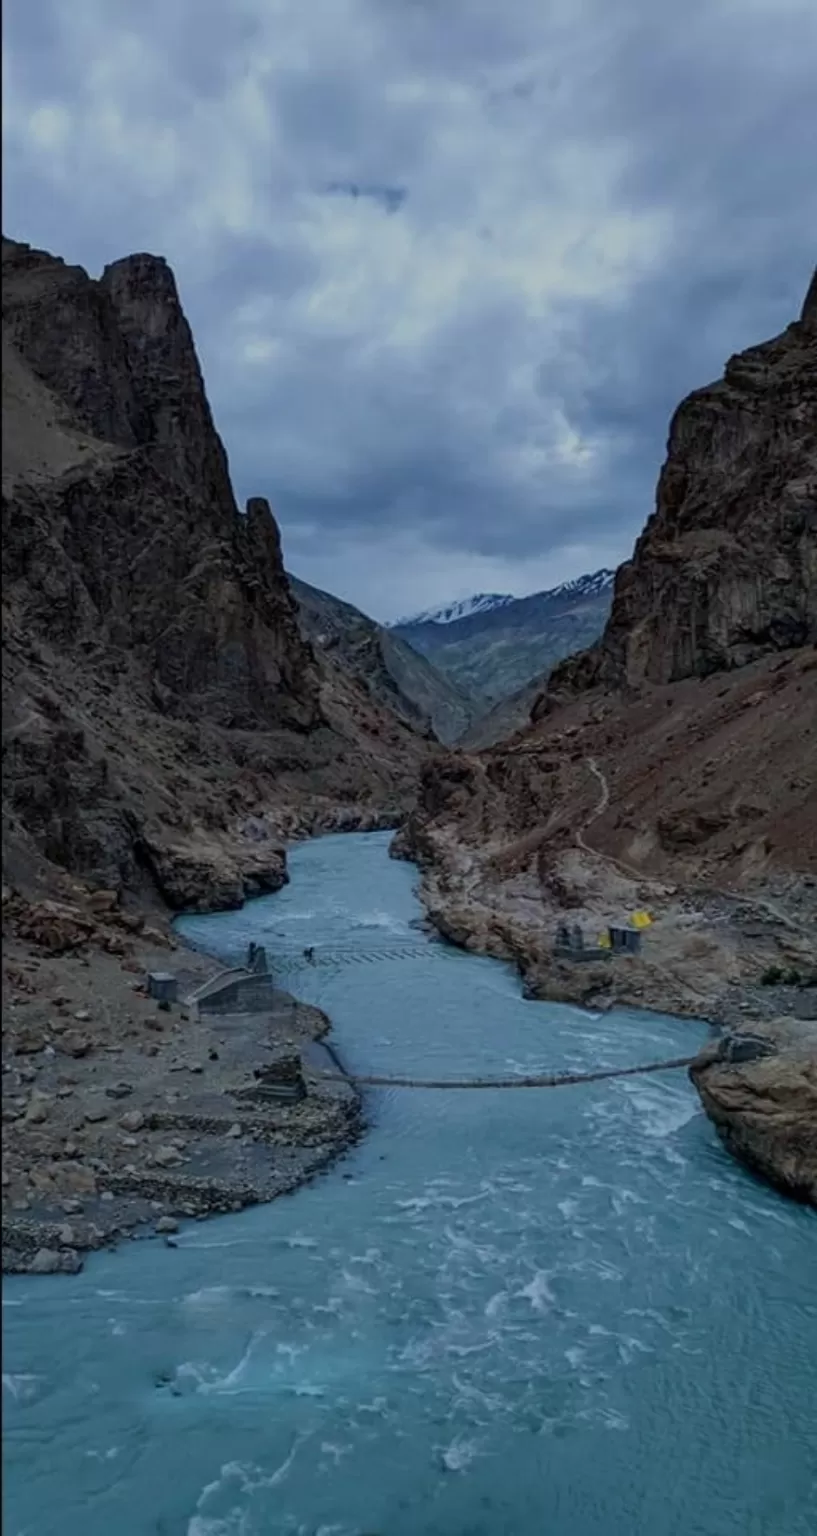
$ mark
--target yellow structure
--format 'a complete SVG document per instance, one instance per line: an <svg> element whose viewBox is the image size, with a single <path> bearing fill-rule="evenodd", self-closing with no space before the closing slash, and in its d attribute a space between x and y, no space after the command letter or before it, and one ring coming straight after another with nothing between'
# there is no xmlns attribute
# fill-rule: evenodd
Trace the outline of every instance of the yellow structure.
<svg viewBox="0 0 817 1536"><path fill-rule="evenodd" d="M644 929L652 925L653 920L650 914L642 909L633 913L630 920L633 927L639 930Z"/></svg>

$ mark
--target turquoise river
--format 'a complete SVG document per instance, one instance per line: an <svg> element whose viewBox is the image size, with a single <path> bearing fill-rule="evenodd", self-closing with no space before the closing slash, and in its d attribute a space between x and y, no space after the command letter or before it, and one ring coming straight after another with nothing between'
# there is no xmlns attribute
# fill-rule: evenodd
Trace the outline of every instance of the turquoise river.
<svg viewBox="0 0 817 1536"><path fill-rule="evenodd" d="M817 1529L817 1223L813 1215L750 1178L722 1150L683 1071L547 1090L457 1092L386 1089L367 1095L368 1133L351 1154L313 1184L273 1205L183 1228L175 1252L152 1240L93 1257L77 1278L14 1278L4 1285L5 1536L813 1536ZM708 1028L675 1018L620 1012L605 1016L524 1000L512 968L453 950L422 933L413 867L388 859L388 833L319 838L291 853L291 885L234 913L186 918L178 926L190 941L231 961L258 939L273 960L290 957L289 986L331 1014L336 1051L352 1071L436 1077L518 1073L632 1064L692 1053ZM339 963L294 967L306 944Z"/></svg>

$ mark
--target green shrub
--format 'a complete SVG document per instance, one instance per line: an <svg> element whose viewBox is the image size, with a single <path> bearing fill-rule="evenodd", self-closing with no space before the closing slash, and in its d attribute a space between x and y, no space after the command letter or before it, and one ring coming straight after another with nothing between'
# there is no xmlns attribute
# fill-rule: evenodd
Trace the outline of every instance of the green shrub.
<svg viewBox="0 0 817 1536"><path fill-rule="evenodd" d="M771 965L762 974L760 979L761 985L768 986L778 985L783 981L784 973L781 967L777 965Z"/></svg>

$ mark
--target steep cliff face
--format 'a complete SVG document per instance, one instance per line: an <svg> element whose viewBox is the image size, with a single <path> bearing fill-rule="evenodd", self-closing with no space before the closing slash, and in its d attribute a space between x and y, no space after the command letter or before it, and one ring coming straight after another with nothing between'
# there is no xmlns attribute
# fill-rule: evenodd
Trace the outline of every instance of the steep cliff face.
<svg viewBox="0 0 817 1536"><path fill-rule="evenodd" d="M3 318L8 340L55 397L54 408L110 448L101 455L91 450L44 495L22 468L13 487L18 514L8 507L5 579L11 596L17 586L29 628L44 627L52 641L70 645L92 628L97 645L134 651L167 690L176 712L210 714L226 724L286 723L307 728L318 723L318 682L309 648L302 643L284 575L278 533L266 502L252 502L241 519L233 497L223 446L213 424L191 335L168 264L151 256L135 256L108 267L99 283L46 255L6 241L3 247ZM41 422L46 437L52 422Z"/></svg>
<svg viewBox="0 0 817 1536"><path fill-rule="evenodd" d="M270 840L276 828L325 823L337 814L394 815L406 802L426 743L349 680L327 671L300 632L284 570L278 530L266 501L255 498L241 516L233 497L224 449L213 425L196 353L170 268L156 257L139 255L111 265L99 281L43 252L3 240L3 473L4 771L5 852L16 881L39 866L44 884L53 864L111 886L132 885L149 872L172 903L235 898L283 879L280 851Z"/></svg>
<svg viewBox="0 0 817 1536"><path fill-rule="evenodd" d="M394 711L421 732L431 730L441 742L454 742L469 724L479 707L467 694L396 634L378 624L353 606L290 575L289 582L298 607L299 623L303 634L318 651L358 677L372 697Z"/></svg>
<svg viewBox="0 0 817 1536"><path fill-rule="evenodd" d="M813 278L800 318L777 337L729 359L722 381L692 393L678 408L671 423L666 461L658 483L656 507L636 545L632 559L619 569L611 614L601 641L589 651L564 663L551 678L552 691L593 686L660 684L740 667L765 655L817 641L817 278Z"/></svg>

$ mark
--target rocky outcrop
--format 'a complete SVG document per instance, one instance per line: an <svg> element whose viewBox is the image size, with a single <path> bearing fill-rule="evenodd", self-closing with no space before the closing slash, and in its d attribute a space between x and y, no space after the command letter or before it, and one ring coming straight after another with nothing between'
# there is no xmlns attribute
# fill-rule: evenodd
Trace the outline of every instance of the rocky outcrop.
<svg viewBox="0 0 817 1536"><path fill-rule="evenodd" d="M817 1206L817 1039L788 1038L785 1029L780 1047L771 1054L757 1053L754 1060L722 1061L719 1051L705 1050L690 1069L690 1075L700 1095L703 1106L728 1149L746 1165L786 1193Z"/></svg>
<svg viewBox="0 0 817 1536"><path fill-rule="evenodd" d="M288 580L298 608L299 623L304 636L328 661L355 675L375 701L385 705L422 733L431 731L440 742L450 743L459 738L479 708L469 696L396 634L372 620L355 607L290 575Z"/></svg>
<svg viewBox="0 0 817 1536"><path fill-rule="evenodd" d="M134 255L107 268L99 281L45 253L4 239L3 256L3 498L4 856L13 881L48 888L56 865L106 888L149 889L174 905L228 904L282 883L281 829L343 814L398 816L411 798L414 776L431 746L355 681L324 663L301 633L283 565L279 533L267 502L257 497L240 513L233 496L225 451L214 427L192 338L169 266L156 256Z"/></svg>
<svg viewBox="0 0 817 1536"><path fill-rule="evenodd" d="M658 482L655 511L636 545L632 559L618 570L611 615L599 645L558 667L551 680L552 691L668 682L740 667L763 656L817 642L817 273L798 319L779 336L729 359L722 381L694 392L680 405L671 422L666 460Z"/></svg>

